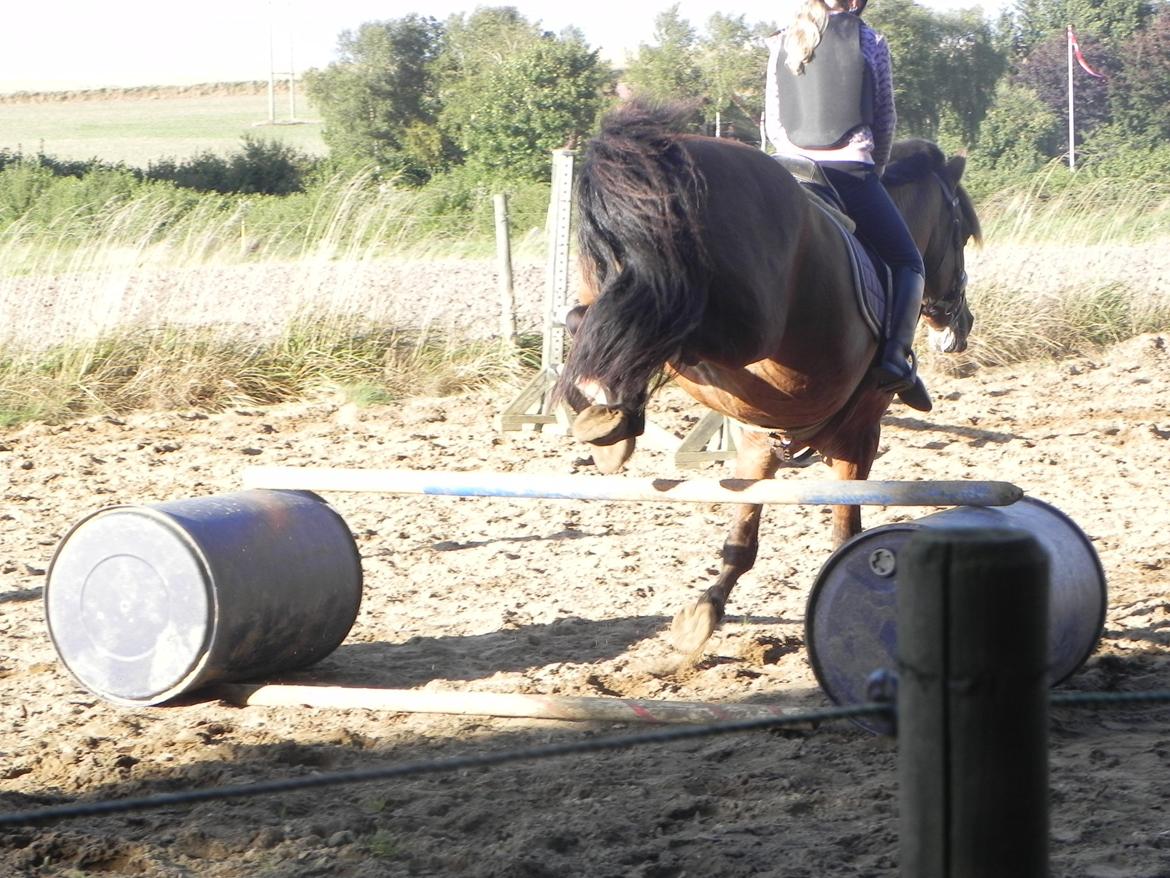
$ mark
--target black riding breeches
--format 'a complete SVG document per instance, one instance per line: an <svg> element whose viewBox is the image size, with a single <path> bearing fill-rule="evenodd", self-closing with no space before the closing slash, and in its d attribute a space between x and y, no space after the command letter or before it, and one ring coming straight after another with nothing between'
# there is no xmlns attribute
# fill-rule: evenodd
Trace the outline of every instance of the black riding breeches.
<svg viewBox="0 0 1170 878"><path fill-rule="evenodd" d="M902 216L884 188L872 165L856 162L821 162L821 166L826 176L842 198L848 214L856 224L858 237L874 248L892 270L906 268L924 277L925 273L922 258Z"/></svg>

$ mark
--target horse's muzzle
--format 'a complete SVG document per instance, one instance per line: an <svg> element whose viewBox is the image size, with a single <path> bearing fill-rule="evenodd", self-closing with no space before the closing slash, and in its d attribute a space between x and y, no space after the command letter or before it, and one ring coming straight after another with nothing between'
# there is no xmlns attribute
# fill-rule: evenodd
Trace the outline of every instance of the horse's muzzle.
<svg viewBox="0 0 1170 878"><path fill-rule="evenodd" d="M967 340L955 332L950 326L940 330L928 326L928 336L930 347L940 353L961 353L967 349Z"/></svg>

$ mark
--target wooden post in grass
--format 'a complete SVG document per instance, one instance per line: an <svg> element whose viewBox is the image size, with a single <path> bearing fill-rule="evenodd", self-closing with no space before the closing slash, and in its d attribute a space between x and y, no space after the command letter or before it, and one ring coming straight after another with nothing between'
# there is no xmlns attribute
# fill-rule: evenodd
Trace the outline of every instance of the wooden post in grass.
<svg viewBox="0 0 1170 878"><path fill-rule="evenodd" d="M516 334L513 279L507 209L507 194L499 193L493 196L495 216L495 228L497 255L498 286L501 303L501 314L500 333L504 341L514 344L516 340Z"/></svg>
<svg viewBox="0 0 1170 878"><path fill-rule="evenodd" d="M901 553L897 593L898 741L901 877L908 878L1041 878L1048 875L1047 702L1048 557L1036 539L1024 531L973 528L926 530L915 533Z"/></svg>

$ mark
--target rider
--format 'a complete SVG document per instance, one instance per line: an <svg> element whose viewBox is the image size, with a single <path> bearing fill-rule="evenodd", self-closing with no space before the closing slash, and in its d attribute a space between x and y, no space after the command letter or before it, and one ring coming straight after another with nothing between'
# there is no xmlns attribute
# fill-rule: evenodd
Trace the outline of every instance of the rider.
<svg viewBox="0 0 1170 878"><path fill-rule="evenodd" d="M768 138L781 154L797 154L815 161L838 192L861 237L876 249L892 270L893 298L875 368L880 388L897 394L905 404L922 411L931 410L931 399L917 373L912 348L924 290L923 260L904 220L880 182L880 176L890 154L896 120L890 54L886 40L859 18L867 0L802 0L790 25L767 38L770 51L766 80L765 127Z"/></svg>

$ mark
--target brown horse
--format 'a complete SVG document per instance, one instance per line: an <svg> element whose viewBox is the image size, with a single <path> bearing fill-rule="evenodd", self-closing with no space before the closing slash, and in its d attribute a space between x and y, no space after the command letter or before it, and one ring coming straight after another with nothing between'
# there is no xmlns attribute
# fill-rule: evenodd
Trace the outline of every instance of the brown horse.
<svg viewBox="0 0 1170 878"><path fill-rule="evenodd" d="M764 429L745 431L737 445L736 478L773 478L792 447L816 450L840 479L867 479L879 444L880 420L892 400L870 376L878 341L859 309L847 247L833 218L812 203L791 174L762 151L733 141L678 133L670 112L629 103L611 115L585 150L577 187L584 312L557 388L578 412L573 434L592 445L595 463L605 472L617 471L635 449L649 395L670 377L699 402L741 423ZM928 271L923 312L937 348L962 351L973 321L965 300L964 245L981 234L972 203L958 184L966 162L960 157L947 161L935 145L918 141L898 145L885 179L922 253ZM722 551L723 567L716 581L694 605L679 612L672 625L677 648L696 655L721 620L731 588L756 560L761 506L740 506ZM838 544L862 530L858 506L833 508L833 538ZM583 390L604 393L604 404L588 405Z"/></svg>

